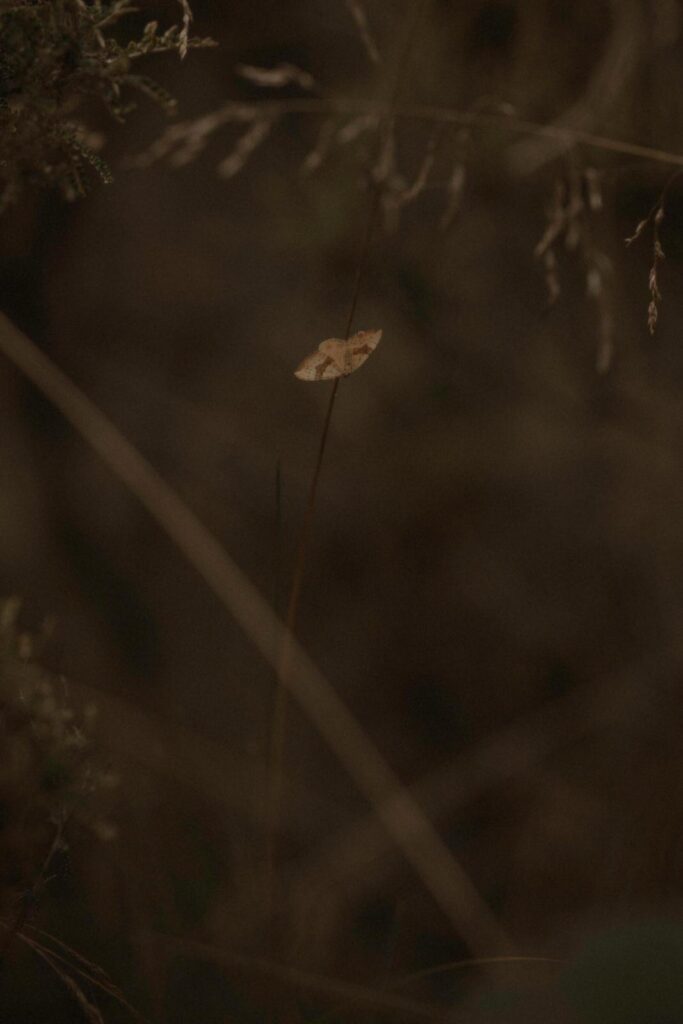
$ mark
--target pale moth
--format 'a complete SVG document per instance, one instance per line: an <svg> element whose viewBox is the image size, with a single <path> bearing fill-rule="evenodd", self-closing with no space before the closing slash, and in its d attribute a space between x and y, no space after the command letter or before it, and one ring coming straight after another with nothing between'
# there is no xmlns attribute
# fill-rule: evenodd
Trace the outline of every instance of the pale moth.
<svg viewBox="0 0 683 1024"><path fill-rule="evenodd" d="M328 339L321 342L316 351L306 357L295 370L295 377L305 381L314 381L327 380L347 376L359 368L367 359L377 346L382 336L382 330L359 331L347 340L335 339Z"/></svg>

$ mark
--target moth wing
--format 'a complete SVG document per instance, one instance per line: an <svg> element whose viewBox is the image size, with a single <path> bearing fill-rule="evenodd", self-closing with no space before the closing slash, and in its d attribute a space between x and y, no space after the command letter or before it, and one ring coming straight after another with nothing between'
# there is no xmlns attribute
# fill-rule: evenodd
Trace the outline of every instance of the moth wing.
<svg viewBox="0 0 683 1024"><path fill-rule="evenodd" d="M360 331L347 340L331 338L321 342L316 352L309 355L300 363L294 373L297 378L307 381L327 380L348 375L360 367L374 350L381 339L382 330Z"/></svg>
<svg viewBox="0 0 683 1024"><path fill-rule="evenodd" d="M340 376L342 371L337 366L335 362L327 355L319 350L318 350L305 358L299 365L295 371L295 376L299 379L306 381L317 381L334 378Z"/></svg>
<svg viewBox="0 0 683 1024"><path fill-rule="evenodd" d="M349 339L348 345L350 350L350 369L346 372L353 372L363 364L376 348L382 336L382 330L374 331L361 331L356 333L353 337Z"/></svg>
<svg viewBox="0 0 683 1024"><path fill-rule="evenodd" d="M333 361L339 369L339 375L349 372L348 368L349 354L349 342L338 339L328 339L320 343L319 347L319 351Z"/></svg>

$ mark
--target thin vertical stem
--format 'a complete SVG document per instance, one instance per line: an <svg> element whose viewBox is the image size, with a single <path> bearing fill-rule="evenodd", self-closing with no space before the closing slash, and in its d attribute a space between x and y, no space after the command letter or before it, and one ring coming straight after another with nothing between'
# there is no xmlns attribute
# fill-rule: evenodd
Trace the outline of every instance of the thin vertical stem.
<svg viewBox="0 0 683 1024"><path fill-rule="evenodd" d="M333 413L339 389L340 377L334 379L323 426L296 556L286 615L286 632L282 647L272 718L269 770L268 804L267 808L266 873L265 899L268 918L271 924L271 940L275 943L274 928L276 842L280 823L284 778L284 751L287 723L288 692L287 678L290 667L292 648L315 511L318 488ZM389 101L385 117L378 127L378 152L382 150L384 125L390 131L391 119L405 74L405 65L415 38L418 23L429 0L414 5L412 18L407 18L405 35L402 40L392 82L389 89ZM371 186L371 201L355 277L345 332L345 340L349 337L358 304L363 276L366 268L372 236L380 207L382 183L374 181Z"/></svg>
<svg viewBox="0 0 683 1024"><path fill-rule="evenodd" d="M284 776L284 751L287 723L288 695L286 681L291 663L292 640L295 630L315 512L318 489L332 418L341 378L335 378L331 391L321 434L296 555L285 622L287 630L281 651L271 725L269 787L267 813L266 890L266 904L271 918L274 900L275 848L281 813ZM379 207L379 188L373 188L372 199L355 276L354 286L345 331L345 340L349 337L358 304L362 280L369 253L372 236Z"/></svg>

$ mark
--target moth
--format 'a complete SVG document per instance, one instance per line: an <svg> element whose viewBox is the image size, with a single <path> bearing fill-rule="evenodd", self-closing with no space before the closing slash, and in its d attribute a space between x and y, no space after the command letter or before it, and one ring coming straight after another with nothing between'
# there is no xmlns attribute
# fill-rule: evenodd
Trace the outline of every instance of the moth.
<svg viewBox="0 0 683 1024"><path fill-rule="evenodd" d="M305 381L314 381L327 380L347 376L359 368L367 359L377 346L382 336L382 330L359 331L347 340L335 339L328 339L321 342L316 351L306 357L295 370L295 377Z"/></svg>

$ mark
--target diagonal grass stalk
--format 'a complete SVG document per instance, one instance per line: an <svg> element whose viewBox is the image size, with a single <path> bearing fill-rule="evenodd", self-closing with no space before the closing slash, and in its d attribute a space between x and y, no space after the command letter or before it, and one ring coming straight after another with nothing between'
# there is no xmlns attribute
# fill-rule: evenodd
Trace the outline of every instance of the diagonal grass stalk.
<svg viewBox="0 0 683 1024"><path fill-rule="evenodd" d="M287 633L285 625L230 555L170 486L90 399L25 335L0 312L0 351L61 413L136 498L191 565L274 670L279 668L281 647ZM509 952L512 944L464 870L422 810L375 747L374 743L294 636L290 639L292 670L286 678L287 689L362 794L455 929L475 955L487 956Z"/></svg>

